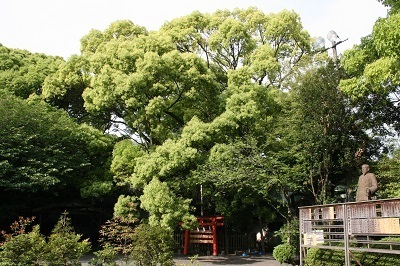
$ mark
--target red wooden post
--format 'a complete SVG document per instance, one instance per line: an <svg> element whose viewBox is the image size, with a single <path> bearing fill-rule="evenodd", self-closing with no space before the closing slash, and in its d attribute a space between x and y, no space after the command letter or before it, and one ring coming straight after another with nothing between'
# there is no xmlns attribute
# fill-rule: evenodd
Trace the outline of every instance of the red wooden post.
<svg viewBox="0 0 400 266"><path fill-rule="evenodd" d="M185 255L189 254L188 253L190 238L190 232L189 230L185 230L184 241L184 247L183 254Z"/></svg>
<svg viewBox="0 0 400 266"><path fill-rule="evenodd" d="M215 219L213 219L212 232L213 230L213 255L216 256L218 255L218 251L217 234L217 226L215 224Z"/></svg>

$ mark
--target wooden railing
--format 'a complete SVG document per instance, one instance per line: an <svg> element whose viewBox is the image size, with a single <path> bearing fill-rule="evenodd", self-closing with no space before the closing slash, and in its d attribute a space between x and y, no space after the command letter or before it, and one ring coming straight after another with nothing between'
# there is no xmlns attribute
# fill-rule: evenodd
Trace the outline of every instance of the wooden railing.
<svg viewBox="0 0 400 266"><path fill-rule="evenodd" d="M345 265L350 266L350 251L383 253L394 254L400 254L400 242L390 241L390 237L396 237L400 236L400 199L388 199L359 202L354 202L335 204L299 207L300 225L300 265L303 265L307 252L308 248L334 249L343 250L345 254ZM379 241L384 238L388 241Z"/></svg>

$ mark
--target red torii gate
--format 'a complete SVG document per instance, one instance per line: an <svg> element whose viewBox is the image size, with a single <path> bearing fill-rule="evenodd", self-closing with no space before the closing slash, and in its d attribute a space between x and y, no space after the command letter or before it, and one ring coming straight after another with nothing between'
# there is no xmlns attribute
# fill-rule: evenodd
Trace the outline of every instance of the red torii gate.
<svg viewBox="0 0 400 266"><path fill-rule="evenodd" d="M218 255L217 231L217 226L223 226L223 216L211 216L207 217L197 217L198 221L200 227L203 227L203 230L185 230L184 247L183 254L188 254L189 246L190 242L191 243L212 244L213 250L213 255L216 256ZM210 230L205 230L206 226L212 229Z"/></svg>

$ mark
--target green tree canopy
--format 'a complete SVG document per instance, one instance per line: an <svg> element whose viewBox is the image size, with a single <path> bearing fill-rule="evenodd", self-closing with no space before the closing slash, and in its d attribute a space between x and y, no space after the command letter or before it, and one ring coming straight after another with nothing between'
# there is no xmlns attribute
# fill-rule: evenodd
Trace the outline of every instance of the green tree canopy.
<svg viewBox="0 0 400 266"><path fill-rule="evenodd" d="M197 220L190 212L190 200L178 197L169 189L167 184L162 182L155 178L145 187L143 194L140 198L141 202L141 207L145 210L149 212L149 223L151 226L160 227L170 231L174 229L180 222L183 222L185 227L189 228L195 224Z"/></svg>
<svg viewBox="0 0 400 266"><path fill-rule="evenodd" d="M261 155L269 153L274 156L270 146L264 144L272 134L274 121L281 110L275 96L283 89L289 86L287 79L297 72L309 49L310 37L302 28L298 15L293 12L286 11L268 16L255 9L247 10L219 11L212 15L196 13L168 23L162 28L162 32L167 34L174 41L177 51L199 56L206 63L201 63L212 71L220 89L216 91L220 110L214 114L214 118L209 120L199 115L189 117L182 126L180 131L136 160L133 174L127 179L134 189L148 189L148 185L154 178L167 183L174 193L182 193L185 197L196 199L192 204L198 207L200 185L204 185L203 195L209 195L206 213L211 214L218 212L232 216L232 208L243 204L239 210L254 208L253 215L269 219L265 213L271 212L267 204L275 205L277 195L281 197L280 193L267 193L276 189L279 185L277 181L280 177L270 169L271 159L266 159ZM225 145L238 148L237 153L227 154L227 161L217 160L219 153ZM241 151L240 139L251 139L255 143ZM284 214L294 206L283 201L279 210ZM260 25L252 20L263 19L264 31L256 31ZM296 190L300 185L294 181L297 187L281 183L281 187L286 185L287 190ZM244 164L233 165L240 154ZM238 193L239 184L247 184L240 190L244 193ZM218 170L224 171L218 176ZM263 149L255 148L262 145ZM186 26L192 22L191 27Z"/></svg>
<svg viewBox="0 0 400 266"><path fill-rule="evenodd" d="M113 143L113 139L86 125L77 125L63 112L54 109L37 99L26 101L9 94L3 94L0 100L0 115L1 119L0 140L0 167L0 187L5 190L12 190L32 192L52 190L53 191L73 188L78 189L91 189L91 194L95 194L96 188L93 181L111 182L106 166L110 156ZM103 195L104 191L97 191Z"/></svg>
<svg viewBox="0 0 400 266"><path fill-rule="evenodd" d="M364 120L365 129L373 130L374 134L383 136L389 133L386 129L389 125L399 132L400 128L399 103L399 65L399 37L400 13L394 12L387 17L378 19L375 24L371 35L363 38L361 44L356 46L350 50L345 52L342 61L343 66L346 71L348 76L340 82L341 90L351 96L355 102L355 109L360 115L370 118Z"/></svg>
<svg viewBox="0 0 400 266"><path fill-rule="evenodd" d="M17 96L26 99L32 94L40 95L42 91L42 85L45 79L48 75L53 73L57 70L59 66L64 60L60 57L48 56L44 54L34 54L25 50L13 49L7 48L0 44L0 92L4 90L11 92Z"/></svg>

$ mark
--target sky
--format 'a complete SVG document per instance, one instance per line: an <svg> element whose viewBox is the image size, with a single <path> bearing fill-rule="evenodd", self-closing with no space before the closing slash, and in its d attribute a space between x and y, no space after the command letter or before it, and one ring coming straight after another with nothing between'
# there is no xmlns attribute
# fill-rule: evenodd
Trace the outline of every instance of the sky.
<svg viewBox="0 0 400 266"><path fill-rule="evenodd" d="M103 31L114 21L127 19L149 30L158 30L164 23L173 19L188 15L194 11L199 11L203 13L212 13L219 9L227 9L255 7L267 14L272 13L277 13L285 9L294 11L300 15L304 30L308 31L312 37L320 36L326 39L329 31L334 30L342 40L349 39L336 47L339 54L355 45L360 43L360 38L370 34L376 20L380 17L386 17L387 9L376 0L219 0L0 0L0 44L10 48L26 49L30 52L61 56L66 59L74 54L80 54L80 39L94 29ZM329 41L326 41L328 47Z"/></svg>

